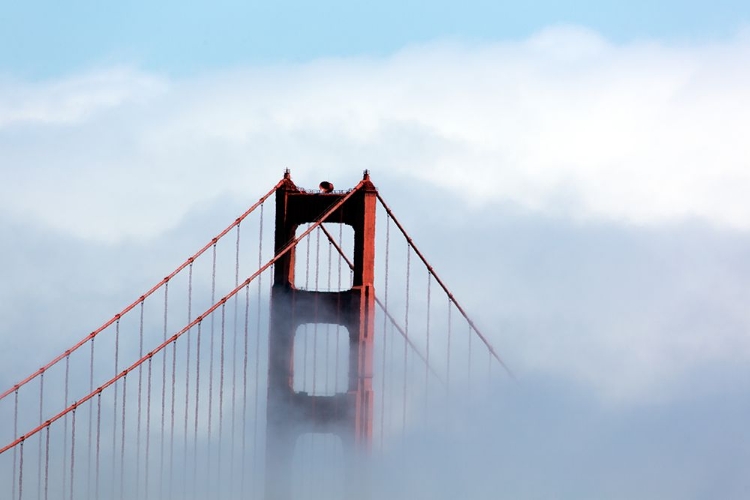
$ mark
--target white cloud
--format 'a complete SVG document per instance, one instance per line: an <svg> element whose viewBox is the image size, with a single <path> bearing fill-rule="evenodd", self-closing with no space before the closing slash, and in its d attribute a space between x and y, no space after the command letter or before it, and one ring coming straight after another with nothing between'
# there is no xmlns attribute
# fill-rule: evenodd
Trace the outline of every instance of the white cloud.
<svg viewBox="0 0 750 500"><path fill-rule="evenodd" d="M322 175L341 182L356 182L350 171L371 167L376 178L382 172L412 182L419 180L453 189L475 204L506 199L530 210L582 219L599 218L651 225L686 217L704 218L717 225L746 229L750 224L750 205L744 199L750 188L750 146L746 136L750 128L750 44L746 37L715 44L676 46L644 41L615 46L592 32L576 28L553 28L520 42L489 44L435 43L406 49L384 59L351 58L245 69L174 81L137 71L118 68L41 83L4 85L0 102L0 152L7 181L0 189L0 209L42 219L51 225L91 238L110 240L130 235L153 234L175 224L192 203L230 192L253 196L272 184L287 166L303 184L316 184Z"/></svg>
<svg viewBox="0 0 750 500"><path fill-rule="evenodd" d="M0 129L19 124L41 124L52 125L79 124L93 118L95 114L105 110L153 98L165 90L166 82L158 77L140 73L124 68L112 68L38 84L19 82L0 82Z"/></svg>
<svg viewBox="0 0 750 500"><path fill-rule="evenodd" d="M33 219L36 225L89 240L111 242L162 235L170 228L191 226L183 218L196 207L209 207L222 197L252 202L273 185L287 166L300 186L315 186L324 177L341 187L355 185L363 169L369 167L385 195L439 187L483 214L485 227L492 227L498 208L514 205L542 219L551 216L570 230L565 237L574 239L578 221L598 221L594 227L662 227L683 219L702 219L714 226L744 230L750 229L750 180L748 135L750 124L750 38L742 35L723 43L682 46L640 41L617 46L584 29L554 28L523 41L494 44L435 43L405 49L389 57L322 60L309 63L240 69L185 79L170 79L131 69L116 68L39 83L0 83L0 216L6 220ZM516 288L495 290L510 327L498 332L497 345L509 347L511 366L571 377L613 400L638 400L647 393L660 398L703 363L733 363L748 357L744 293L735 290L743 275L716 253L711 261L677 266L665 283L652 281L654 261L673 259L676 253L700 256L700 243L686 239L691 248L674 248L660 239L653 252L634 256L632 268L609 281L592 278L580 297L565 288L584 276L609 276L612 264L606 260L590 267L577 253L558 259L547 236L529 242L522 256L502 255L509 263L503 276ZM694 286L707 292L694 296L674 276L692 276L692 268L701 270ZM692 309L717 319L717 324L693 325L684 313ZM554 260L551 271L532 283L539 263L525 255ZM648 285L612 289L634 275ZM619 258L633 248L614 250L605 244L602 255ZM455 253L436 265L441 271L453 265ZM470 281L461 297L468 298L475 284ZM604 233L591 236L601 244L609 237ZM448 270L456 283L464 274ZM418 208L419 195L408 200Z"/></svg>

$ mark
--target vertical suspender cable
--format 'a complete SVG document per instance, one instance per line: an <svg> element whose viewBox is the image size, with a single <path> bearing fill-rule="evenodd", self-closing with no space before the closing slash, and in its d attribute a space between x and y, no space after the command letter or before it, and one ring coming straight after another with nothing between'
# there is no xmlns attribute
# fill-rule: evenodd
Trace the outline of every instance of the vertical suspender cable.
<svg viewBox="0 0 750 500"><path fill-rule="evenodd" d="M19 390L17 385L14 392L14 415L13 434L14 440L18 435L18 417L19 395ZM13 447L13 455L12 459L13 463L12 480L11 478L12 487L11 485L12 491L11 498L14 499L16 498L16 489L17 457L18 452L17 447Z"/></svg>
<svg viewBox="0 0 750 500"><path fill-rule="evenodd" d="M338 292L336 296L336 316L335 339L335 352L336 354L334 364L334 393L338 394L340 392L339 383L339 365L340 353L341 315L342 293L342 258L340 254L337 260L337 288ZM339 230L338 237L338 243L340 247L343 238L343 212L340 212L338 226ZM334 399L334 410L338 412L338 399ZM348 335L345 343L347 347L351 344ZM347 354L346 359L350 359Z"/></svg>
<svg viewBox="0 0 750 500"><path fill-rule="evenodd" d="M337 311L336 342L336 353L334 374L335 386L335 392L339 393L339 373L340 333L341 325L340 327L341 305L341 292L337 296ZM337 286L340 292L342 288L342 258L339 256L337 275L338 279ZM343 239L343 224L341 220L339 223L339 230L338 241L340 247Z"/></svg>
<svg viewBox="0 0 750 500"><path fill-rule="evenodd" d="M382 375L381 404L380 439L380 446L382 450L383 445L385 426L385 413L386 403L385 399L386 391L387 355L387 342L388 338L387 333L387 327L388 321L387 314L383 314L383 332L382 367L381 371ZM384 283L384 301L386 312L388 307L389 279L389 257L390 235L390 217L387 217L386 222L385 264Z"/></svg>
<svg viewBox="0 0 750 500"><path fill-rule="evenodd" d="M124 500L125 472L125 454L126 432L126 406L127 384L127 373L122 379L123 383L122 398L122 403L121 408L122 412L121 419L121 435L120 458L120 500Z"/></svg>
<svg viewBox="0 0 750 500"><path fill-rule="evenodd" d="M407 408L407 388L408 366L409 311L410 287L410 272L411 246L407 244L407 260L405 300L404 346L403 355L404 359L403 366L403 390L402 413L402 429L405 433Z"/></svg>
<svg viewBox="0 0 750 500"><path fill-rule="evenodd" d="M325 335L325 385L325 394L330 395L329 389L330 385L330 369L329 371L330 363L330 336L331 330L330 325L327 325ZM327 275L327 291L331 292L332 267L333 245L329 238L328 244ZM335 443L332 443L334 447L335 451Z"/></svg>
<svg viewBox="0 0 750 500"><path fill-rule="evenodd" d="M189 475L187 472L188 468L188 435L189 415L190 385L191 338L190 337L191 330L187 332L186 345L185 380L186 387L185 392L184 419L183 454L183 497L187 499L187 479ZM188 303L187 307L188 325L192 320L192 291L193 269L193 262L189 264L188 285Z"/></svg>
<svg viewBox="0 0 750 500"><path fill-rule="evenodd" d="M70 353L66 351L65 364L64 398L64 407L68 407L69 387L69 383ZM68 438L67 434L68 430L68 418L66 414L64 418L63 457L63 471L66 471L68 465L67 462L67 453L64 451L68 449ZM64 472L62 475L62 491L64 496L67 487L67 477Z"/></svg>
<svg viewBox="0 0 750 500"><path fill-rule="evenodd" d="M234 490L234 462L235 440L236 412L236 362L238 335L238 305L239 295L235 294L233 301L234 302L233 313L233 322L232 365L231 402L230 408L231 420L230 445L230 449L229 486L230 484L229 495L231 496ZM238 222L237 229L237 236L235 246L235 289L239 284L240 256L240 230L241 226Z"/></svg>
<svg viewBox="0 0 750 500"><path fill-rule="evenodd" d="M23 496L23 476L24 454L24 442L22 441L19 446L19 452L18 485L18 500L22 500ZM15 477L13 480L15 481Z"/></svg>
<svg viewBox="0 0 750 500"><path fill-rule="evenodd" d="M75 407L72 412L71 421L71 440L70 463L70 500L75 500L75 493L74 481L75 477L75 455L76 433L76 416L77 410Z"/></svg>
<svg viewBox="0 0 750 500"><path fill-rule="evenodd" d="M199 412L200 390L200 370L201 348L201 340L202 320L198 322L196 356L196 380L195 397L194 420L194 436L193 459L193 498L198 498L197 487L197 479L198 471L197 467L198 455L198 432Z"/></svg>
<svg viewBox="0 0 750 500"><path fill-rule="evenodd" d="M268 284L266 285L268 296L266 311L267 326L265 330L265 334L262 340L266 355L270 345L270 321L272 310L272 302L271 298L273 294L274 286L275 264L271 264L269 271L269 277ZM254 490L259 490L259 495L262 494L263 483L259 476L256 476L256 484L253 486ZM264 463L260 457L256 462L260 462L261 471ZM257 374L260 364L256 362L256 374ZM266 384L268 380L267 373L268 367L266 362ZM261 434L261 441L264 445L267 444ZM259 446L253 446L258 449L258 453L263 453ZM294 306L294 291L292 297L292 306ZM258 346L260 346L261 339L257 338ZM258 360L258 355L256 350L256 361ZM263 399L261 399L261 405L263 405ZM265 408L267 411L267 403ZM259 310L260 312L260 303Z"/></svg>
<svg viewBox="0 0 750 500"><path fill-rule="evenodd" d="M41 433L39 435L37 467L38 471L37 478L37 484L40 486L37 490L37 499L41 500L41 496L42 488L41 490L42 478L42 447L43 437ZM40 388L39 411L39 425L42 425L43 421L43 407L45 374L43 371L40 375Z"/></svg>
<svg viewBox="0 0 750 500"><path fill-rule="evenodd" d="M222 455L222 443L223 421L223 397L224 375L225 352L226 310L226 303L224 302L221 307L221 326L220 349L220 368L219 391L218 425L217 454L217 474L218 484L221 485Z"/></svg>
<svg viewBox="0 0 750 500"><path fill-rule="evenodd" d="M167 373L166 369L167 361L167 349L162 351L161 361L162 359L162 376L161 399L160 430L160 444L159 481L159 492L160 500L163 498L164 476L164 465L165 455L164 451L165 439L166 396L166 381ZM169 283L165 277L164 294L163 334L163 342L167 340L168 318L168 301Z"/></svg>
<svg viewBox="0 0 750 500"><path fill-rule="evenodd" d="M206 485L209 492L211 484L210 480L211 460L212 426L213 408L213 378L214 356L215 315L211 313L210 318L209 360L208 387L208 402L207 406L208 413L207 426L206 457L206 475L207 481ZM217 248L216 242L213 246L212 265L211 292L211 305L215 304L216 278Z"/></svg>
<svg viewBox="0 0 750 500"><path fill-rule="evenodd" d="M176 371L176 362L177 352L176 339L172 344L172 363L171 382L170 413L170 430L169 453L169 480L168 499L172 500L173 496L174 468L175 420L175 401ZM188 337L185 341L189 341Z"/></svg>
<svg viewBox="0 0 750 500"><path fill-rule="evenodd" d="M309 354L308 337L308 324L305 322L303 334L303 362L302 377L300 391L307 392L311 392L307 385L308 373L308 358ZM312 451L312 441L308 436L304 436L302 442L306 445L303 451L307 453L307 457L303 456L299 475L303 480L301 483L301 490L306 490L305 481L309 479L308 471L305 470L309 462ZM308 235L305 239L306 256L305 265L305 282L304 287L305 291L310 291L310 258L311 236ZM307 230L312 226L312 223L307 223Z"/></svg>
<svg viewBox="0 0 750 500"><path fill-rule="evenodd" d="M326 357L325 364L326 368L325 371L326 375L325 380L325 390L326 394L330 394L329 389L330 383L329 385L330 374L329 370L330 362L330 357L329 353L330 349L330 328L327 328L326 333L325 347ZM332 284L331 280L332 278L332 256L333 244L329 239L328 250L328 260L327 283L327 289L330 293Z"/></svg>
<svg viewBox="0 0 750 500"><path fill-rule="evenodd" d="M254 407L253 428L253 487L257 478L257 453L259 453L259 448L257 439L258 429L259 382L260 368L260 352L261 318L262 274L258 276L258 290L256 320L255 343L255 357L254 361L255 367ZM261 205L259 229L258 268L262 267L264 216L264 205ZM248 285L246 299L246 318L248 317L249 309L249 287ZM272 277L269 281L270 288L274 287ZM269 309L271 302L270 297L271 291L269 289ZM247 324L246 326L245 336L247 340ZM245 392L247 383L243 382ZM246 365L247 361L245 361L245 373L246 371ZM242 426L246 425L246 421Z"/></svg>
<svg viewBox="0 0 750 500"><path fill-rule="evenodd" d="M99 392L97 396L97 413L96 436L95 468L94 491L94 498L99 499L100 460L100 445L101 423L101 392ZM45 500L47 500L46 491L46 482L45 485ZM49 438L49 426L48 429L47 438Z"/></svg>
<svg viewBox="0 0 750 500"><path fill-rule="evenodd" d="M316 232L316 251L315 274L314 316L313 339L313 355L312 378L312 394L316 396L317 368L317 354L318 348L317 344L318 328L318 306L320 255L320 227ZM315 401L313 398L313 413L315 413ZM315 415L313 414L313 419L315 418Z"/></svg>
<svg viewBox="0 0 750 500"><path fill-rule="evenodd" d="M247 382L248 360L248 341L249 305L249 285L245 287L245 301L244 324L243 334L244 338L243 351L243 369L242 380L243 388L241 430L241 463L240 486L240 497L245 498L245 494L246 448L247 406ZM253 423L254 429L257 430L257 402L258 398L257 388L254 395L255 405L254 403L255 415ZM253 449L257 445L253 437ZM256 376L256 388L258 383ZM255 335L259 335L258 331Z"/></svg>
<svg viewBox="0 0 750 500"><path fill-rule="evenodd" d="M149 463L151 454L150 453L151 418L151 404L152 382L152 370L153 358L149 353L148 357L147 370L146 408L145 433L144 480L144 498L148 500L149 496L149 492L150 468Z"/></svg>
<svg viewBox="0 0 750 500"><path fill-rule="evenodd" d="M115 499L116 455L116 446L118 407L118 396L119 384L115 383L114 385L113 400L113 423L112 427L113 431L112 436L112 459L111 490L111 498ZM120 318L118 317L115 326L115 356L114 369L115 377L118 373L119 367L119 340Z"/></svg>
<svg viewBox="0 0 750 500"><path fill-rule="evenodd" d="M427 407L429 402L429 383L430 361L430 348L431 304L431 280L432 276L428 269L427 278L427 302L426 325L426 351L425 358L426 356L425 367L425 419L429 414Z"/></svg>
<svg viewBox="0 0 750 500"><path fill-rule="evenodd" d="M87 465L86 488L86 498L91 499L91 489L92 447L93 442L92 438L93 426L93 405L88 405L88 430L87 453ZM89 375L89 393L92 393L94 389L94 359L95 349L94 338L92 335L91 340L90 360ZM40 445L41 443L41 435L40 437Z"/></svg>
<svg viewBox="0 0 750 500"><path fill-rule="evenodd" d="M307 386L308 364L308 325L304 324L303 343L303 349L304 353L303 362L303 374L301 391L309 391ZM306 257L305 280L305 290L308 291L310 290L309 280L310 276L310 242L311 238L308 234L306 238ZM312 224L308 223L308 229Z"/></svg>
<svg viewBox="0 0 750 500"><path fill-rule="evenodd" d="M314 302L313 336L312 361L312 388L311 395L317 396L317 373L318 335L318 313L320 255L320 240L321 226L315 231L316 237L316 252L314 285L315 289ZM316 450L315 445L319 434L311 434L311 452L310 463L314 463L316 457L314 454ZM317 410L316 399L312 398L312 416L314 422L317 416ZM311 476L311 480L315 478L314 472ZM321 453L319 446L316 453Z"/></svg>
<svg viewBox="0 0 750 500"><path fill-rule="evenodd" d="M45 461L44 484L44 500L48 500L49 486L49 458L50 436L50 429L48 424L46 428L45 439Z"/></svg>
<svg viewBox="0 0 750 500"><path fill-rule="evenodd" d="M138 370L137 405L136 434L136 458L135 467L136 471L135 478L135 487L136 497L140 495L140 481L141 465L140 461L141 455L142 399L142 387L143 371L140 367ZM144 301L141 301L140 305L139 328L139 359L143 357L144 327Z"/></svg>

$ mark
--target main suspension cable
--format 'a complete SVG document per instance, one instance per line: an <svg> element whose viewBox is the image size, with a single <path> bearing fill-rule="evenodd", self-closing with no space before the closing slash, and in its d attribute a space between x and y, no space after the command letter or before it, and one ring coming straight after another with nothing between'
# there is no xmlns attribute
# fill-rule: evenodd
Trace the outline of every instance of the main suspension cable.
<svg viewBox="0 0 750 500"><path fill-rule="evenodd" d="M279 252L245 280L245 281L207 309L199 316L143 357L135 362L129 367L106 382L93 392L85 396L72 405L64 409L41 425L36 427L22 436L18 437L0 449L0 455L10 449L14 448L21 442L35 435L44 428L65 417L76 407L88 401L102 391L113 385L117 388L116 382L125 377L130 372L139 367L195 326L200 324L203 320L259 276L295 247L299 241L306 237L359 190L365 182L361 180L358 185L329 207L316 221L299 236L291 239ZM197 412L198 406L196 403L196 442L197 440Z"/></svg>
<svg viewBox="0 0 750 500"><path fill-rule="evenodd" d="M147 298L158 290L172 278L178 274L187 267L218 241L238 225L258 207L261 205L284 184L284 180L280 181L245 212L201 249L186 260L171 273L140 297L98 328L89 334L63 353L56 357L41 368L25 378L4 392L0 393L0 401L12 393L17 389L29 383L42 373L64 359L66 355L73 353L90 340L116 322L123 316L141 303Z"/></svg>
<svg viewBox="0 0 750 500"><path fill-rule="evenodd" d="M395 216L390 208L379 193L376 193L378 199L388 215L393 221L406 239L409 246L422 261L430 273L448 296L449 301L453 303L461 314L470 325L470 329L474 331L497 361L511 378L516 379L512 372L502 359L498 355L488 340L475 325L473 321L466 313L453 294L443 282L418 248L417 248L412 239Z"/></svg>

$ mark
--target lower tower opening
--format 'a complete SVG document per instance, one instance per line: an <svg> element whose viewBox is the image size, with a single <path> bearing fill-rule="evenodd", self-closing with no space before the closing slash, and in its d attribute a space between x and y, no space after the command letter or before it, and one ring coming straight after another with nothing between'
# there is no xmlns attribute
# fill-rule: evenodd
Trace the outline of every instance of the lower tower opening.
<svg viewBox="0 0 750 500"><path fill-rule="evenodd" d="M294 345L294 367L293 388L295 392L304 392L312 396L329 396L348 391L350 341L348 329L342 325L326 323L307 323L299 326L295 332Z"/></svg>
<svg viewBox="0 0 750 500"><path fill-rule="evenodd" d="M292 497L296 500L345 500L345 492L346 466L342 441L339 436L331 433L308 433L300 435L296 441L292 464Z"/></svg>

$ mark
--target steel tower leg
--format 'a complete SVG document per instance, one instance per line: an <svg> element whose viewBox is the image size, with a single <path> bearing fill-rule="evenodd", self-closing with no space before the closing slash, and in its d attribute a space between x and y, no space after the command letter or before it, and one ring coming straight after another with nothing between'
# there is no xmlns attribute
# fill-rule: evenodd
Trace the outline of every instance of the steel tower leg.
<svg viewBox="0 0 750 500"><path fill-rule="evenodd" d="M296 439L304 433L331 433L340 436L347 466L344 479L347 498L362 498L367 496L367 488L360 464L370 453L373 428L373 397L372 386L374 315L375 298L373 284L374 272L376 191L366 172L364 185L327 218L326 222L347 224L354 229L354 272L352 289L335 292L296 289L294 285L294 249L278 260L274 268L274 282L271 297L271 312L267 407L266 465L265 500L292 500L292 460ZM298 326L312 323L339 324L347 330L349 339L348 384L346 391L331 395L312 395L294 391L294 337ZM307 193L298 189L286 172L283 185L276 191L275 248L277 253L293 238L298 225L316 221L335 203L344 197L342 193Z"/></svg>

